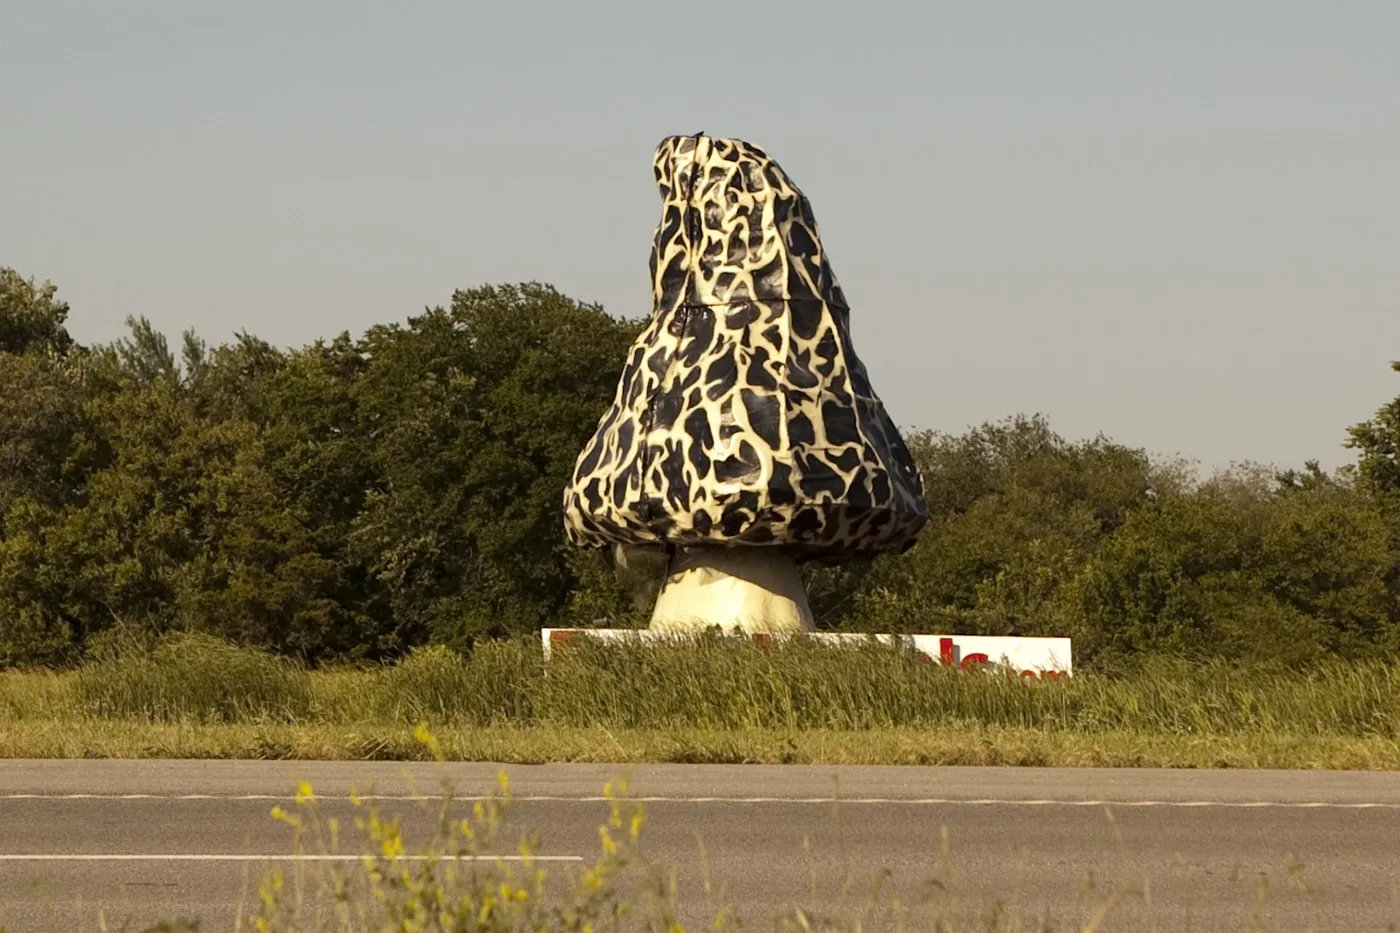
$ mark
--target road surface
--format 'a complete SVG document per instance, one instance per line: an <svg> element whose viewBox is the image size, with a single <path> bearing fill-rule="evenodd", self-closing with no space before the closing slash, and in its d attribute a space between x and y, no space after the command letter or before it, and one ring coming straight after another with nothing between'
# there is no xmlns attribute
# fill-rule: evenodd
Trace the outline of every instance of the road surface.
<svg viewBox="0 0 1400 933"><path fill-rule="evenodd" d="M912 903L931 876L945 884L943 899L912 913L911 929L928 929L940 909L971 930L997 900L1023 922L1049 914L1061 929L1076 929L1106 900L1117 898L1100 930L1243 930L1251 910L1260 910L1270 929L1383 930L1400 921L1400 775L1382 773L779 766L670 766L506 765L516 799L512 828L539 831L551 874L565 875L598 853L598 826L607 813L599 794L605 781L629 770L633 795L647 807L646 850L653 860L676 868L681 900L696 907L688 918L700 920L724 902L733 905L751 929L771 929L774 917L799 905L850 915L878 870L893 872L884 896ZM159 919L199 916L205 932L226 929L270 858L288 864L290 833L268 815L273 805L287 806L300 780L308 780L329 810L349 812L348 793L372 785L380 808L401 814L410 835L425 832L437 811L425 800L449 778L460 794L490 794L501 765L460 764L196 761L0 761L0 926L10 933L97 930L100 911L111 929L139 930ZM700 839L716 897L704 901Z"/></svg>

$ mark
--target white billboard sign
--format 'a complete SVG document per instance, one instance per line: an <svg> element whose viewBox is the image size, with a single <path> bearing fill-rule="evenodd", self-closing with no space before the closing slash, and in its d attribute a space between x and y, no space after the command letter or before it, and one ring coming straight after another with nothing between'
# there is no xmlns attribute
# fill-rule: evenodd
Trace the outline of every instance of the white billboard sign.
<svg viewBox="0 0 1400 933"><path fill-rule="evenodd" d="M1055 680L1072 674L1071 639L1051 637L990 636L925 634L904 635L818 632L799 635L753 634L746 636L757 642L767 643L792 637L805 637L832 644L856 642L872 639L884 644L898 643L920 653L929 661L957 667L964 670L975 668L999 669L1008 668L1022 678ZM650 630L614 629L574 629L546 628L541 631L545 660L549 659L552 646L579 637L589 637L613 640L635 639L646 641L674 639L674 634Z"/></svg>

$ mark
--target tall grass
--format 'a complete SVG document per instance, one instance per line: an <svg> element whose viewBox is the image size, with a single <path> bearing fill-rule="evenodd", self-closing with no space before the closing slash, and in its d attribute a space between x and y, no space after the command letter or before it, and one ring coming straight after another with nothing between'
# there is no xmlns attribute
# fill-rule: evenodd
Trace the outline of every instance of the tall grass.
<svg viewBox="0 0 1400 933"><path fill-rule="evenodd" d="M1400 732L1400 668L1384 663L1329 663L1307 672L1237 668L1221 660L1200 664L1164 659L1151 660L1120 676L1086 673L1058 683L985 672L964 672L925 662L913 653L871 643L850 647L832 647L798 639L770 649L731 639L704 638L690 644L670 646L571 644L550 663L549 676L532 686L533 711L539 719L568 725L667 726L861 729L977 725L1084 732L1119 731L1200 734L1251 732L1396 737Z"/></svg>
<svg viewBox="0 0 1400 933"><path fill-rule="evenodd" d="M155 721L292 721L305 718L311 710L314 683L308 673L293 661L262 652L245 649L210 636L181 634L159 641L153 646L103 658L78 669L68 677L72 705L82 714L98 717L132 717Z"/></svg>
<svg viewBox="0 0 1400 933"><path fill-rule="evenodd" d="M418 650L394 667L309 671L293 662L205 637L179 636L142 650L107 657L62 674L11 672L0 674L0 718L15 721L80 717L158 722L415 723L421 720L455 727L493 725L721 730L764 729L1006 728L1083 733L1254 734L1396 739L1400 734L1400 668L1386 663L1330 663L1302 672L1156 659L1118 676L1087 672L1058 683L944 668L896 647L867 643L834 647L800 639L768 647L716 636L669 644L570 642L545 665L537 639L481 643L466 657L439 646Z"/></svg>

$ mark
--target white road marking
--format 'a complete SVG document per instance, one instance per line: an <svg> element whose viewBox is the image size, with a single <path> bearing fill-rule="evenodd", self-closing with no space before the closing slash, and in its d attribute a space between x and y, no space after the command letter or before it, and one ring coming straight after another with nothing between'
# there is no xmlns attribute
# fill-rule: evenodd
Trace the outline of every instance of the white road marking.
<svg viewBox="0 0 1400 933"><path fill-rule="evenodd" d="M214 861L270 861L361 862L366 856L358 855L337 855L315 854L310 855L282 854L252 855L232 854L0 854L0 861L91 861L114 862L129 861L185 861L189 862ZM441 861L491 861L522 862L527 860L522 856L461 856L443 855L435 857ZM583 862L583 856L541 856L532 857L534 862ZM423 861L429 857L418 855L399 855L396 859L406 861Z"/></svg>
<svg viewBox="0 0 1400 933"><path fill-rule="evenodd" d="M1258 801L1063 799L948 798L728 797L634 796L625 799L636 803L718 804L822 804L944 806L1077 807L1119 807L1287 809L1400 809L1400 802ZM286 802L296 800L292 795L253 794L241 795L189 794L184 795L75 793L71 794L2 794L0 800L209 801L247 802L252 801ZM609 803L612 799L602 796L522 795L512 797L511 802ZM440 795L383 795L365 794L354 798L367 802L404 801L443 801ZM488 796L457 796L454 800L464 802L488 801L499 798ZM350 795L318 795L317 799L323 801L350 801Z"/></svg>

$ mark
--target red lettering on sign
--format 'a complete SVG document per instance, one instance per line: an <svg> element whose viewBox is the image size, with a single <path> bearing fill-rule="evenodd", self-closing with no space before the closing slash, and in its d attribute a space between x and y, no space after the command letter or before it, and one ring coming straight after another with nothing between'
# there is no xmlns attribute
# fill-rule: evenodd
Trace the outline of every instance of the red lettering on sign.
<svg viewBox="0 0 1400 933"><path fill-rule="evenodd" d="M988 653L976 652L961 656L954 637L940 636L938 640L938 657L920 647L914 648L922 663L941 663L964 671L980 667L999 669L1003 665L990 661ZM549 632L549 646L560 645L584 636L612 634L625 634L631 636L645 636L646 632L613 630L594 631L581 629L557 629ZM1016 670L1018 678L1028 680L1036 679L1058 683L1069 679L1068 673L1058 670L1026 670ZM752 643L767 647L775 646L777 638L769 633L749 633Z"/></svg>

